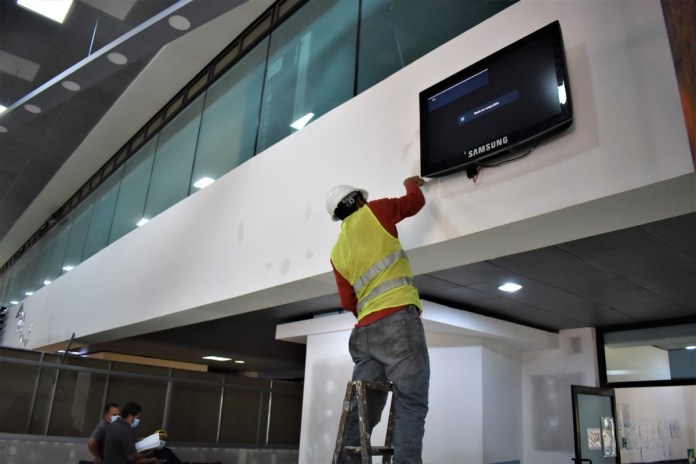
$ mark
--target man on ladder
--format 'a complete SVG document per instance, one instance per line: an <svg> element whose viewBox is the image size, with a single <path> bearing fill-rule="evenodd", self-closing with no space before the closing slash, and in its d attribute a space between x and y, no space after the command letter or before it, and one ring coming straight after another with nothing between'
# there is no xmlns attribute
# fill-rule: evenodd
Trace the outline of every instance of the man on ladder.
<svg viewBox="0 0 696 464"><path fill-rule="evenodd" d="M428 411L429 359L422 322L420 318L421 304L408 260L398 238L396 223L415 214L426 204L421 188L425 180L415 176L405 179L406 194L398 198L386 198L367 202L368 193L364 190L347 185L337 186L327 194L326 207L333 220L342 221L341 232L330 254L342 307L356 315L357 323L350 336L349 351L354 362L353 381L364 380L392 384L395 419L393 434L393 464L422 464L422 446L425 418ZM367 399L370 432L379 421L387 399L387 391L369 389ZM360 446L357 408L353 406L347 426L344 443L348 446ZM348 455L343 462L351 462Z"/></svg>

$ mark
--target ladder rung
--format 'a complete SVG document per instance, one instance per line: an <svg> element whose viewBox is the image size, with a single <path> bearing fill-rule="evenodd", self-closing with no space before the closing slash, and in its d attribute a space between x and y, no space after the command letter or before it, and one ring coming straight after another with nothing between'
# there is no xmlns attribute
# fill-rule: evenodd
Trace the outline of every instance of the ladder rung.
<svg viewBox="0 0 696 464"><path fill-rule="evenodd" d="M380 446L371 446L370 449L370 455L372 456L389 454L393 454L394 451L392 447ZM344 449L347 454L361 454L361 446L345 446Z"/></svg>

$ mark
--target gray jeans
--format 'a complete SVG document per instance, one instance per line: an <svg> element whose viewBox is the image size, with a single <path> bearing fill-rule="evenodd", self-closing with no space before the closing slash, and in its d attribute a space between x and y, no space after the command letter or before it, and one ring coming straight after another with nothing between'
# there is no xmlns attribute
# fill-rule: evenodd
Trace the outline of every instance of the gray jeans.
<svg viewBox="0 0 696 464"><path fill-rule="evenodd" d="M392 464L421 464L422 446L425 420L428 410L428 396L430 371L429 360L424 331L418 308L412 305L364 327L353 328L349 343L350 354L355 364L352 380L370 380L384 383L393 382L393 399L395 410L395 425L393 437L394 456ZM369 418L368 430L372 430L379 421L387 399L387 393L368 389L367 399ZM354 403L346 430L345 445L359 446L357 408ZM380 445L384 442L381 438L374 441L373 445Z"/></svg>

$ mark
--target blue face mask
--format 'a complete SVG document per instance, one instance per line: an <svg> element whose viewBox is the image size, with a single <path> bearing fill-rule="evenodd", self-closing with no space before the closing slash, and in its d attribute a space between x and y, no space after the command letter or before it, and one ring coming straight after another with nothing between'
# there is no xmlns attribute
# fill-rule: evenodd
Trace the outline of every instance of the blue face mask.
<svg viewBox="0 0 696 464"><path fill-rule="evenodd" d="M112 423L116 421L120 416L118 415L113 415L112 417L111 415L110 422Z"/></svg>
<svg viewBox="0 0 696 464"><path fill-rule="evenodd" d="M160 450L164 448L166 444L166 441L162 440L160 440L158 449L160 449Z"/></svg>
<svg viewBox="0 0 696 464"><path fill-rule="evenodd" d="M131 428L135 428L139 425L140 421L140 419L138 418L134 418L132 423L130 424Z"/></svg>

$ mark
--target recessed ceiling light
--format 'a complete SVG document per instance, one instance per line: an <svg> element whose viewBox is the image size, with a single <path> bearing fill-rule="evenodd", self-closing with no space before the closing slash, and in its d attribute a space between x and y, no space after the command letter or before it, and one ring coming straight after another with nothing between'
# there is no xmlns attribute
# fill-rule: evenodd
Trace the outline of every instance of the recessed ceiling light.
<svg viewBox="0 0 696 464"><path fill-rule="evenodd" d="M186 18L180 15L174 15L169 17L168 21L171 27L177 30L181 30L182 31L190 29L191 25L190 21Z"/></svg>
<svg viewBox="0 0 696 464"><path fill-rule="evenodd" d="M122 65L127 64L128 60L126 56L120 53L116 52L112 52L107 55L107 59L113 63L118 65Z"/></svg>
<svg viewBox="0 0 696 464"><path fill-rule="evenodd" d="M24 106L25 110L31 113L35 113L36 114L41 113L41 108L33 104L27 104L25 105Z"/></svg>
<svg viewBox="0 0 696 464"><path fill-rule="evenodd" d="M231 358L216 356L211 356L206 356L202 357L202 359L218 361L230 361L231 359Z"/></svg>
<svg viewBox="0 0 696 464"><path fill-rule="evenodd" d="M203 177L194 183L193 186L197 188L202 189L206 187L215 182L215 180L209 177Z"/></svg>
<svg viewBox="0 0 696 464"><path fill-rule="evenodd" d="M20 302L16 300L12 300L11 302L10 300L10 304L15 305L19 303Z"/></svg>
<svg viewBox="0 0 696 464"><path fill-rule="evenodd" d="M140 227L144 225L149 222L149 219L145 218L141 218L136 224L139 228Z"/></svg>
<svg viewBox="0 0 696 464"><path fill-rule="evenodd" d="M243 360L235 360L234 362L237 364L245 364L245 361Z"/></svg>
<svg viewBox="0 0 696 464"><path fill-rule="evenodd" d="M34 294L34 292L30 291L29 291L25 292L26 297L27 296L30 296Z"/></svg>
<svg viewBox="0 0 696 464"><path fill-rule="evenodd" d="M314 115L315 114L310 112L297 120L290 125L293 128L297 130L301 130L314 116Z"/></svg>
<svg viewBox="0 0 696 464"><path fill-rule="evenodd" d="M61 84L65 89L72 91L79 91L81 88L79 84L73 81L68 80L64 80Z"/></svg>
<svg viewBox="0 0 696 464"><path fill-rule="evenodd" d="M43 284L45 285L49 285L53 282L50 280L44 280Z"/></svg>
<svg viewBox="0 0 696 464"><path fill-rule="evenodd" d="M74 0L17 0L17 4L25 8L48 18L62 24Z"/></svg>
<svg viewBox="0 0 696 464"><path fill-rule="evenodd" d="M696 346L687 346L686 349L689 350L696 350Z"/></svg>
<svg viewBox="0 0 696 464"><path fill-rule="evenodd" d="M510 293L519 291L522 287L521 285L515 283L509 282L499 286L498 289L505 292L510 292Z"/></svg>
<svg viewBox="0 0 696 464"><path fill-rule="evenodd" d="M70 265L66 265L61 269L64 271L68 272L74 269L74 266Z"/></svg>

